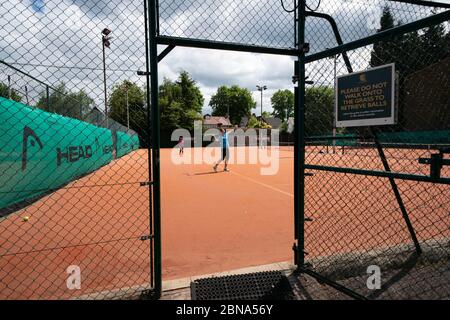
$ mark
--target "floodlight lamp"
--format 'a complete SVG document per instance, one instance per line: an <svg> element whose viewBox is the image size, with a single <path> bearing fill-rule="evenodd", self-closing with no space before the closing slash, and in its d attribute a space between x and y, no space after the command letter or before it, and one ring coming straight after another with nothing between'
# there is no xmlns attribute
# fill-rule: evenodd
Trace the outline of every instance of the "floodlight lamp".
<svg viewBox="0 0 450 320"><path fill-rule="evenodd" d="M109 29L108 28L104 28L102 31L102 33L104 36L108 36L112 31Z"/></svg>

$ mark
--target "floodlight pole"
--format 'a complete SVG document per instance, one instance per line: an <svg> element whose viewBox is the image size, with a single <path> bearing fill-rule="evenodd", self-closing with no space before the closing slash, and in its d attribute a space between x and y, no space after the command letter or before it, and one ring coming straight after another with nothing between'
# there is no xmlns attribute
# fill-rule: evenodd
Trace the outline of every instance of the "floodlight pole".
<svg viewBox="0 0 450 320"><path fill-rule="evenodd" d="M333 148L333 154L335 153L336 141L335 136L336 138L336 115L335 108L333 108L333 119L332 130L333 140L332 144ZM337 75L337 61L340 55L341 54L334 54L331 58L333 59L334 65L334 87L336 91L337 85L336 81Z"/></svg>
<svg viewBox="0 0 450 320"><path fill-rule="evenodd" d="M106 67L106 62L105 47L109 47L109 40L110 38L108 36L111 31L109 29L105 28L106 29L103 29L101 34L102 36L102 46L103 68L104 96L104 104L106 123L106 127L109 127L108 114L107 98Z"/></svg>
<svg viewBox="0 0 450 320"><path fill-rule="evenodd" d="M46 85L46 101L47 107L50 112L52 111L51 109L50 102L50 98L49 87L50 86Z"/></svg>
<svg viewBox="0 0 450 320"><path fill-rule="evenodd" d="M265 89L261 88L260 92L261 90L261 118L263 115L263 90Z"/></svg>
<svg viewBox="0 0 450 320"><path fill-rule="evenodd" d="M339 56L339 54L335 54L334 57L334 81L335 91L337 87L336 85L337 67L337 60ZM336 113L334 109L333 116L333 138L337 137L336 136ZM333 155L335 152L336 141L334 138L333 141Z"/></svg>
<svg viewBox="0 0 450 320"><path fill-rule="evenodd" d="M267 86L264 85L262 86L257 85L257 90L261 92L261 118L263 115L263 91L266 90L267 90Z"/></svg>
<svg viewBox="0 0 450 320"><path fill-rule="evenodd" d="M6 76L8 77L8 99L11 99L12 97L11 82L11 77L10 75Z"/></svg>
<svg viewBox="0 0 450 320"><path fill-rule="evenodd" d="M28 92L28 88L25 84L25 92L27 105L30 106Z"/></svg>
<svg viewBox="0 0 450 320"><path fill-rule="evenodd" d="M130 129L130 123L129 106L129 88L127 84L126 89L126 100L127 116L127 128Z"/></svg>
<svg viewBox="0 0 450 320"><path fill-rule="evenodd" d="M107 99L107 90L106 77L106 73L105 52L105 48L104 39L102 42L103 66L104 84L104 104L106 123L107 128L108 126L108 116Z"/></svg>

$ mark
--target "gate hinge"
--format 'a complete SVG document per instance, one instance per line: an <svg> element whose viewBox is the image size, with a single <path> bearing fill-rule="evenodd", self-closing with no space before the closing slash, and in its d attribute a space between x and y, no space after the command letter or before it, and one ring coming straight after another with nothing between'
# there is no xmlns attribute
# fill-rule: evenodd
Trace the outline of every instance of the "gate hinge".
<svg viewBox="0 0 450 320"><path fill-rule="evenodd" d="M299 49L304 53L309 53L310 49L310 44L308 43L303 43L301 47Z"/></svg>
<svg viewBox="0 0 450 320"><path fill-rule="evenodd" d="M292 80L293 84L296 84L299 80L299 63L298 61L294 61L294 76L292 76ZM314 81L310 80L306 80L310 77L308 76L306 76L305 79L305 84L311 85L314 84Z"/></svg>
<svg viewBox="0 0 450 320"><path fill-rule="evenodd" d="M145 182L140 182L140 186L142 187L145 186L149 186L153 184L153 182L151 181L147 181Z"/></svg>
<svg viewBox="0 0 450 320"><path fill-rule="evenodd" d="M138 72L137 70L137 75L141 76L145 76L150 75L150 72L144 71L139 70Z"/></svg>
<svg viewBox="0 0 450 320"><path fill-rule="evenodd" d="M305 77L305 84L311 85L314 84L314 81L310 80L306 80L306 79L310 78L308 77L309 76ZM293 77L292 75L292 80L293 84L297 83L299 78L299 76L295 75Z"/></svg>
<svg viewBox="0 0 450 320"><path fill-rule="evenodd" d="M143 241L149 240L154 238L154 236L152 235L144 235L140 237L140 240Z"/></svg>

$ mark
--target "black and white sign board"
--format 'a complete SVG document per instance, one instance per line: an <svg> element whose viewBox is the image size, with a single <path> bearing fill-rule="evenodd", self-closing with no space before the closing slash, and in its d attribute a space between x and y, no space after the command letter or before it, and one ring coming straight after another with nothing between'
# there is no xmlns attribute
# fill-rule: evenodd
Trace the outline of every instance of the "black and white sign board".
<svg viewBox="0 0 450 320"><path fill-rule="evenodd" d="M395 78L395 64L393 63L337 77L335 87L336 96L335 99L335 115L336 127L376 126L381 125L388 125L396 123L396 103Z"/></svg>

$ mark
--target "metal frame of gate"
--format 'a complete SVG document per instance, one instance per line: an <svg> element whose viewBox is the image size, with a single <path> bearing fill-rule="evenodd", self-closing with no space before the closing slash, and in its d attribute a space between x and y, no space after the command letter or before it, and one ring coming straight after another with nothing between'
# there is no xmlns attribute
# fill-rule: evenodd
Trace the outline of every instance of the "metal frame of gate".
<svg viewBox="0 0 450 320"><path fill-rule="evenodd" d="M323 171L388 178L402 212L403 217L416 248L416 252L420 254L421 250L415 234L414 229L402 204L402 200L395 183L395 179L437 183L450 185L450 178L391 172L385 158L382 147L377 141L375 136L370 137L375 142L385 170L381 171L314 165L305 163L305 148L307 143L315 141L314 137L305 138L305 86L306 80L305 65L318 60L338 54L343 54L348 73L353 71L351 64L346 52L364 46L396 36L424 28L450 20L450 10L445 11L411 23L406 24L348 43L343 43L334 19L329 15L306 10L306 0L298 0L294 17L296 24L296 49L287 49L214 41L165 36L159 35L159 0L144 0L146 27L146 33L147 71L138 73L147 77L147 93L151 109L148 120L151 125L151 134L152 142L149 148L149 174L150 207L152 211L150 215L151 237L151 279L154 299L161 297L162 281L161 240L161 203L160 180L160 114L158 102L158 63L177 46L186 47L235 51L293 56L298 59L293 80L298 84L295 88L295 109L294 114L295 120L294 175L294 232L295 236L294 251L294 259L298 272L307 274L354 298L365 299L365 297L350 289L315 272L305 264L305 223L309 221L305 214L305 182L306 170ZM307 16L312 16L324 19L330 23L337 42L339 46L306 56L309 49L309 44L305 42L305 21ZM391 0L393 1L449 9L450 5L438 2L403 0ZM157 45L168 45L158 56L157 51ZM331 136L324 138L331 139L346 139Z"/></svg>

